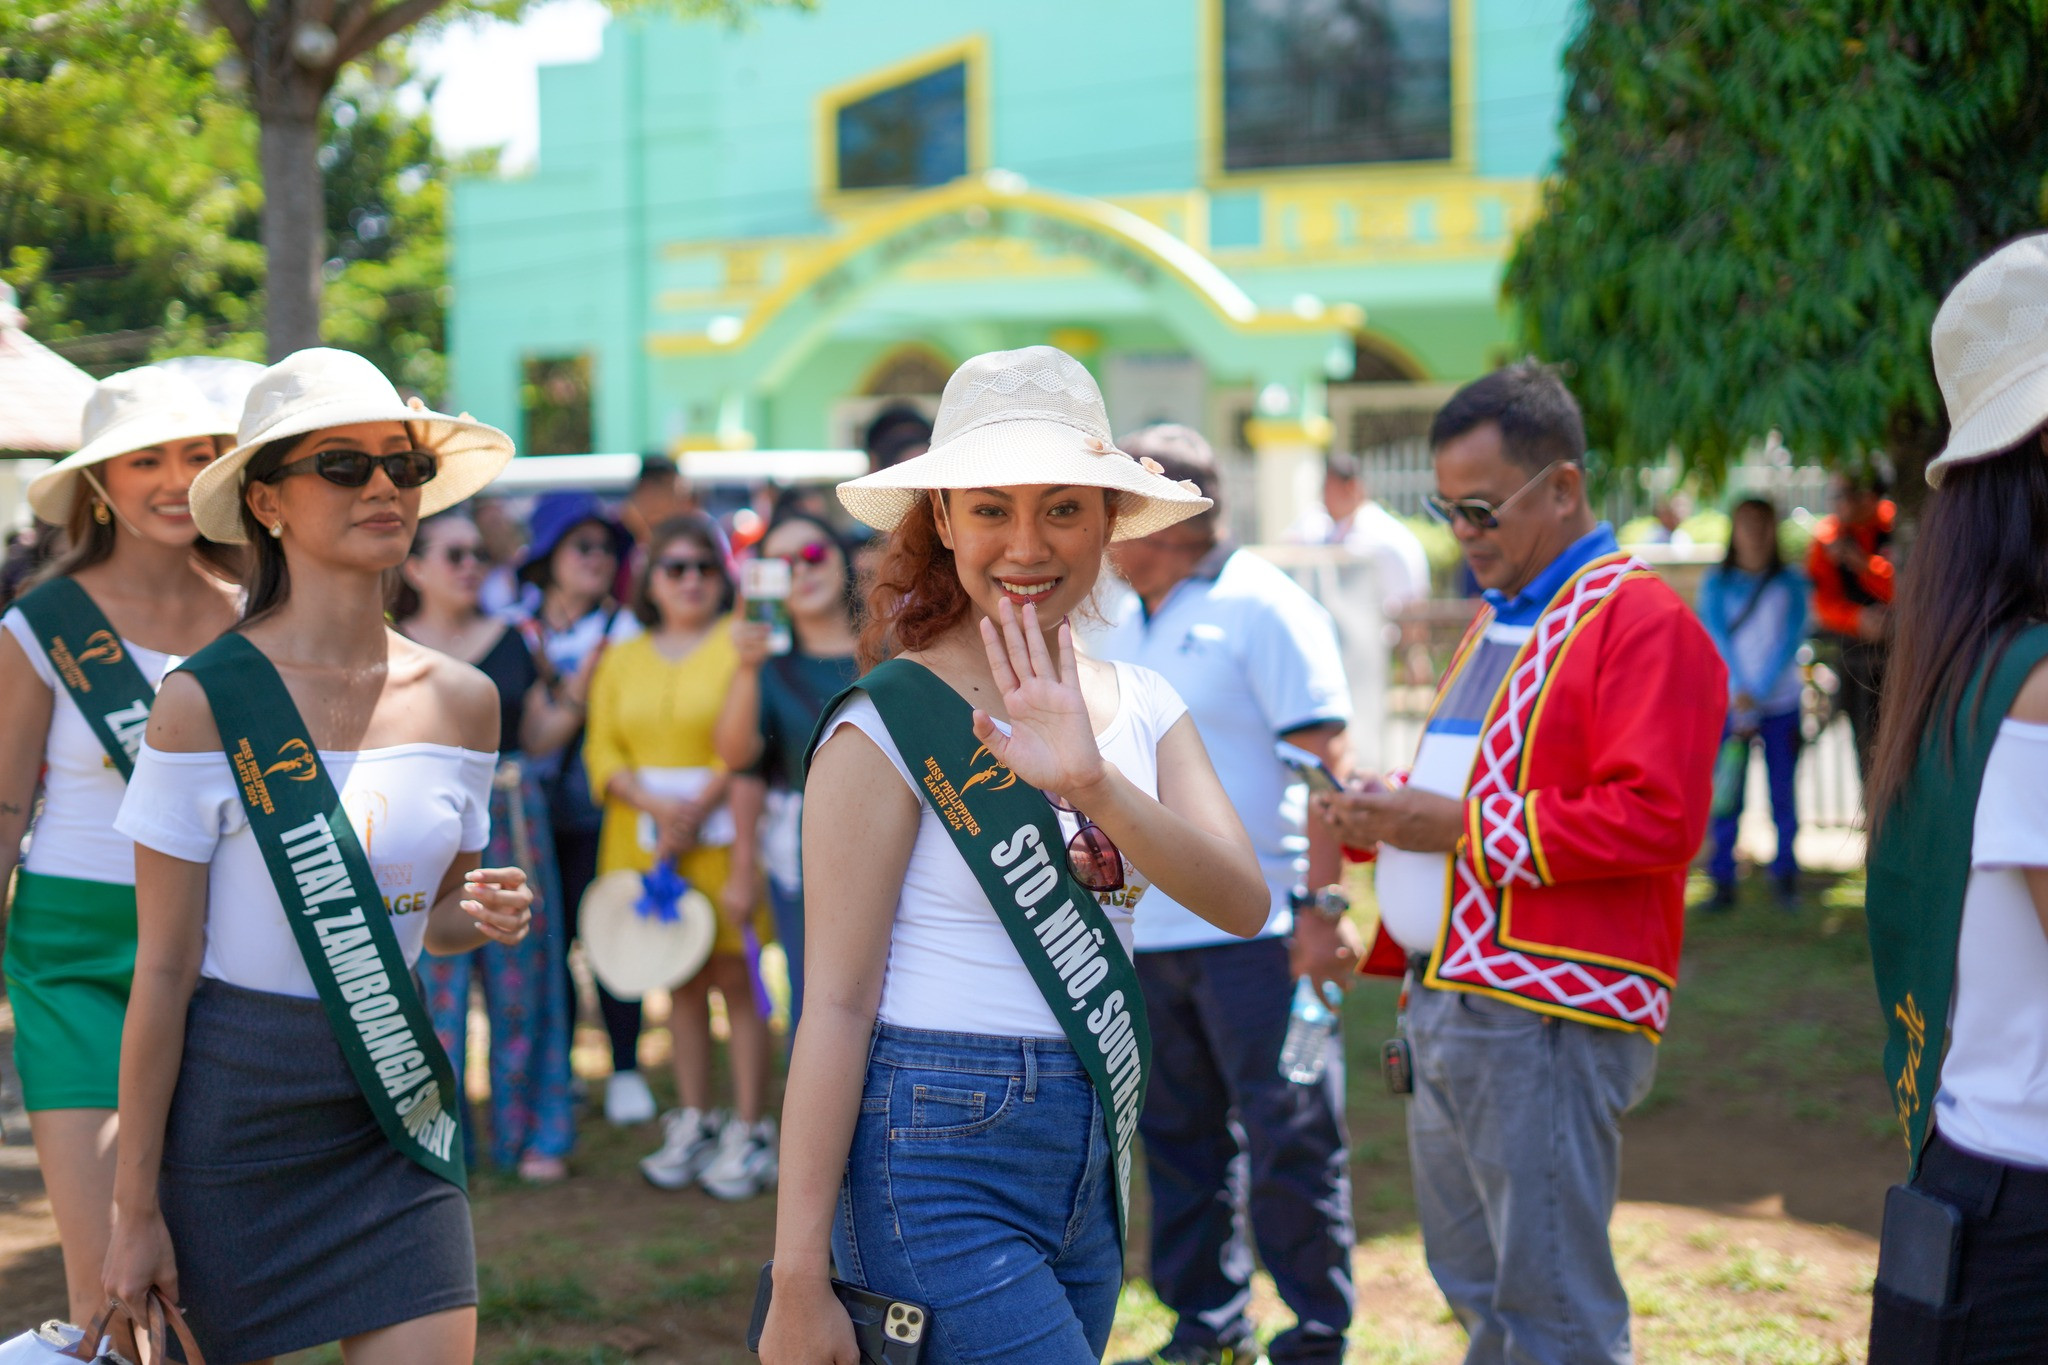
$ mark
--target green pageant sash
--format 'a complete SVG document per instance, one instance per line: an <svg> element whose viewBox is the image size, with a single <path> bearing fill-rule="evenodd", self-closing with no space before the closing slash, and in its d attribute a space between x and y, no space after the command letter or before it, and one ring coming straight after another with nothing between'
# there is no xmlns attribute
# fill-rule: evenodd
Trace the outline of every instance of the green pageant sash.
<svg viewBox="0 0 2048 1365"><path fill-rule="evenodd" d="M2048 626L2033 626L2016 633L1994 669L1980 668L1964 691L1949 745L1936 727L1929 727L1911 777L1875 826L1880 831L1869 852L1866 903L1867 925L1880 1001L1888 1029L1884 1066L1908 1148L1910 1172L1917 1175L1943 1060L1972 853L1974 819L1986 764L1999 728L2030 671L2048 654Z"/></svg>
<svg viewBox="0 0 2048 1365"><path fill-rule="evenodd" d="M199 682L208 698L250 822L335 1037L379 1125L396 1149L432 1173L466 1189L466 1176L456 1117L460 1110L453 1071L415 988L367 859L291 697L271 663L241 633L229 632L181 666Z"/></svg>
<svg viewBox="0 0 2048 1365"><path fill-rule="evenodd" d="M104 748L108 763L126 780L132 776L134 758L143 738L155 692L135 664L113 628L83 588L67 576L52 578L18 599L15 604L30 625L71 698Z"/></svg>
<svg viewBox="0 0 2048 1365"><path fill-rule="evenodd" d="M993 907L1037 986L1084 1065L1097 1094L1116 1174L1119 1237L1127 1235L1131 1147L1150 1069L1150 1029L1135 969L1100 904L1067 870L1065 843L1054 809L1037 789L1021 782L974 738L970 705L930 670L904 659L883 663L833 699L821 715L820 730L851 691L866 691ZM814 733L807 753L814 752L821 736Z"/></svg>

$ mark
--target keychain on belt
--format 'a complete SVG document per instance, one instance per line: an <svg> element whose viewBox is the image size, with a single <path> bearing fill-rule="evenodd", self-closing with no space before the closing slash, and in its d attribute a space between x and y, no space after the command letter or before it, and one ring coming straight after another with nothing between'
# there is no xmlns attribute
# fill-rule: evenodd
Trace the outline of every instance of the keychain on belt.
<svg viewBox="0 0 2048 1365"><path fill-rule="evenodd" d="M1381 1069L1389 1093L1398 1096L1412 1094L1414 1089L1412 1052L1407 1033L1407 1013L1410 991L1415 980L1412 970L1404 975L1397 1006L1395 1036L1384 1043L1381 1050Z"/></svg>

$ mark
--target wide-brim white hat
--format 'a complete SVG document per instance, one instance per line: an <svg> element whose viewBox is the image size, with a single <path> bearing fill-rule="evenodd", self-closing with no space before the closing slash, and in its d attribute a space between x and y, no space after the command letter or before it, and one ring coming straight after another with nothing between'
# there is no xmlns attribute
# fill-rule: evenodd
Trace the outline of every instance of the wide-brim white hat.
<svg viewBox="0 0 2048 1365"><path fill-rule="evenodd" d="M245 469L257 451L271 442L335 427L390 421L405 422L417 446L438 456L437 476L422 487L419 514L423 518L464 501L485 487L512 459L515 445L505 432L467 416L449 416L400 399L395 387L371 361L353 353L331 348L310 348L294 353L265 370L250 389L232 450L201 472L190 490L191 512L203 535L220 542L244 543L241 516Z"/></svg>
<svg viewBox="0 0 2048 1365"><path fill-rule="evenodd" d="M26 496L37 517L48 523L67 526L86 484L81 474L90 467L138 450L194 439L232 436L236 425L231 413L212 401L189 379L156 366L145 366L110 376L96 384L86 403L83 420L84 444L74 453L44 471L30 483Z"/></svg>
<svg viewBox="0 0 2048 1365"><path fill-rule="evenodd" d="M1165 479L1156 463L1140 461L1115 447L1100 390L1090 372L1070 355L1048 345L976 355L962 364L948 380L935 420L931 447L923 454L838 486L840 501L860 521L882 530L893 530L926 490L1041 485L1100 486L1120 492L1113 540L1139 538L1209 509L1213 503L1190 482Z"/></svg>
<svg viewBox="0 0 2048 1365"><path fill-rule="evenodd" d="M1931 337L1932 360L1951 424L1948 443L1926 469L1928 484L1939 487L1947 467L2004 453L2048 423L2048 233L2013 241L1973 267L1946 297L1934 320Z"/></svg>
<svg viewBox="0 0 2048 1365"><path fill-rule="evenodd" d="M578 932L593 974L616 998L631 1000L690 980L710 957L717 933L717 912L705 894L693 888L685 891L678 901L679 918L671 921L640 914L637 906L643 895L642 875L628 869L600 876L589 886L580 904Z"/></svg>

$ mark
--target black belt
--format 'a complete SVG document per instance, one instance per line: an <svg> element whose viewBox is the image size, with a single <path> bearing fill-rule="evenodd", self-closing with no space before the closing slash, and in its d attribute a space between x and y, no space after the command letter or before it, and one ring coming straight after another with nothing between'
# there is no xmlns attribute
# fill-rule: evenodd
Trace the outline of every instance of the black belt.
<svg viewBox="0 0 2048 1365"><path fill-rule="evenodd" d="M1916 1183L1947 1196L1961 1209L1981 1218L1990 1216L2002 1197L2017 1198L2034 1207L2048 1207L2048 1169L2006 1163L1969 1153L1949 1142L1938 1130L1930 1136L1922 1160L1920 1180Z"/></svg>

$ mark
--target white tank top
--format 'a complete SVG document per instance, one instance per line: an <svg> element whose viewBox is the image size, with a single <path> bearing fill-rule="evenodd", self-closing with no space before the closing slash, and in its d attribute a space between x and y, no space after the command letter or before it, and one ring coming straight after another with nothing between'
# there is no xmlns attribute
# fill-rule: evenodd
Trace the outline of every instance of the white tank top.
<svg viewBox="0 0 2048 1365"><path fill-rule="evenodd" d="M223 752L167 753L144 744L114 827L136 843L182 860L210 865L202 975L254 990L312 999L317 994L248 820L230 767ZM408 965L418 959L434 894L457 852L481 851L488 843L490 787L496 756L446 745L418 743L348 752L321 750L321 759L368 857Z"/></svg>
<svg viewBox="0 0 2048 1365"><path fill-rule="evenodd" d="M858 692L834 711L826 742L844 725L859 729L878 745L919 800L919 826L895 912L878 1021L899 1027L985 1035L1057 1038L1065 1036L985 894L893 741L872 700ZM1119 709L1097 741L1103 756L1140 790L1157 795L1157 743L1188 710L1170 684L1150 668L1117 662ZM1100 896L1126 957L1131 953L1133 908L1150 883L1126 862L1126 891ZM1061 814L1063 837L1070 839L1079 826L1074 815Z"/></svg>
<svg viewBox="0 0 2048 1365"><path fill-rule="evenodd" d="M43 806L36 818L21 866L34 874L133 886L133 842L116 833L112 825L124 797L126 784L53 668L32 627L17 608L0 617L0 625L15 637L39 679L54 693L54 701L44 755ZM153 689L183 659L121 641L129 656Z"/></svg>

